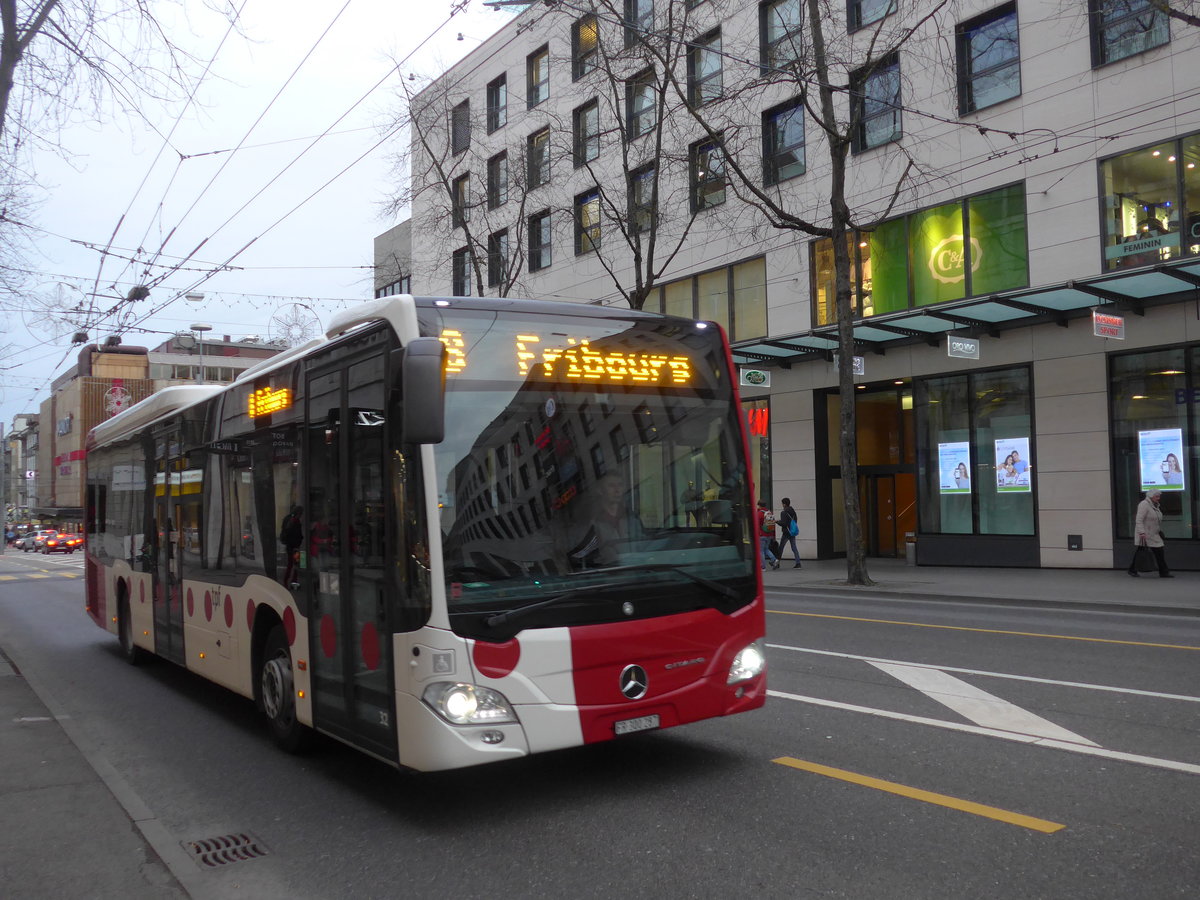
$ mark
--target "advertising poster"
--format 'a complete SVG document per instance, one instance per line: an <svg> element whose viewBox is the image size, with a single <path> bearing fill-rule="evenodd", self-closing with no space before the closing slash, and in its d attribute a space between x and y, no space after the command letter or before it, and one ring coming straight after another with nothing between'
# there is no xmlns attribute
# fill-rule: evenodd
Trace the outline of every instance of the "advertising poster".
<svg viewBox="0 0 1200 900"><path fill-rule="evenodd" d="M938 443L938 450L941 494L971 494L969 459L969 443L965 441L957 442Z"/></svg>
<svg viewBox="0 0 1200 900"><path fill-rule="evenodd" d="M1031 492L1031 473L1032 465L1029 452L1029 436L995 439L997 492Z"/></svg>
<svg viewBox="0 0 1200 900"><path fill-rule="evenodd" d="M1142 490L1185 491L1185 480L1182 462L1184 458L1182 428L1139 431L1139 463Z"/></svg>

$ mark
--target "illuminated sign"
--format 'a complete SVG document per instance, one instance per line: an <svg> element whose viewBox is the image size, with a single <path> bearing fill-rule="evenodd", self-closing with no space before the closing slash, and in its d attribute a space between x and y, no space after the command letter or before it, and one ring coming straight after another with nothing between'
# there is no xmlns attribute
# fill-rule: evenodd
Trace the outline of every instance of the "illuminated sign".
<svg viewBox="0 0 1200 900"><path fill-rule="evenodd" d="M288 409L292 404L292 395L290 389L282 388L275 390L268 388L261 388L251 393L248 398L248 413L251 418L255 418Z"/></svg>
<svg viewBox="0 0 1200 900"><path fill-rule="evenodd" d="M588 339L566 338L566 346L542 346L542 336L527 333L514 336L513 359L516 376L527 379L560 379L601 384L634 384L683 386L691 383L693 376L690 357L659 352L642 352L593 349ZM449 377L464 372L468 364L465 342L461 331L445 329L440 337L447 350L446 372Z"/></svg>
<svg viewBox="0 0 1200 900"><path fill-rule="evenodd" d="M970 249L970 263L972 272L977 271L982 263L982 248L980 243L974 236L967 242L961 234L953 234L938 242L931 250L928 261L928 268L934 279L945 284L956 284L964 281L966 268L968 242Z"/></svg>
<svg viewBox="0 0 1200 900"><path fill-rule="evenodd" d="M1125 324L1123 316L1108 314L1093 310L1093 332L1095 336L1100 337L1125 340Z"/></svg>

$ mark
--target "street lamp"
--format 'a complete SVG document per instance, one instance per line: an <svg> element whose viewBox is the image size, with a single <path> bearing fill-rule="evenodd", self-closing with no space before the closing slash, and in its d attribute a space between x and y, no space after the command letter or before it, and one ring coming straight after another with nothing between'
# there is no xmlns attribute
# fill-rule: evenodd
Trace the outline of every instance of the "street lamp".
<svg viewBox="0 0 1200 900"><path fill-rule="evenodd" d="M212 330L212 326L204 323L193 323L190 327L192 331L199 333L199 354L200 358L199 371L199 382L206 383L204 366L203 345L203 336L205 332Z"/></svg>

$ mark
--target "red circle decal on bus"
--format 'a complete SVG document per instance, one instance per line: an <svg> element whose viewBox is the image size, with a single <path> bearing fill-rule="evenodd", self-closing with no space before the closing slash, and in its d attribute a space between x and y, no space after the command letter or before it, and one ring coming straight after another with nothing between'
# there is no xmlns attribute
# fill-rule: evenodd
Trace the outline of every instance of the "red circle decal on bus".
<svg viewBox="0 0 1200 900"><path fill-rule="evenodd" d="M212 622L212 616L213 608L211 592L206 590L205 595L205 615L208 622Z"/></svg>
<svg viewBox="0 0 1200 900"><path fill-rule="evenodd" d="M233 604L231 596L227 594L225 598L225 605L224 607L226 627L231 629L233 624L234 614Z"/></svg>
<svg viewBox="0 0 1200 900"><path fill-rule="evenodd" d="M255 612L255 604L252 598L247 600L246 614L248 630L253 633L253 628Z"/></svg>
<svg viewBox="0 0 1200 900"><path fill-rule="evenodd" d="M191 618L194 613L194 603L192 590L188 589L186 596L187 617Z"/></svg>
<svg viewBox="0 0 1200 900"><path fill-rule="evenodd" d="M283 624L289 647L294 644L296 636L296 624L294 610L289 606L285 611L283 620Z"/></svg>
<svg viewBox="0 0 1200 900"><path fill-rule="evenodd" d="M378 631L374 623L369 622L364 625L361 635L361 651L363 662L369 670L374 671L378 669L381 657Z"/></svg>
<svg viewBox="0 0 1200 900"><path fill-rule="evenodd" d="M487 677L498 678L503 677L511 673L516 667L520 657L520 644L515 638L503 643L488 643L477 640L473 648L473 660L478 670Z"/></svg>
<svg viewBox="0 0 1200 900"><path fill-rule="evenodd" d="M332 616L327 614L322 617L320 629L320 637L322 649L326 658L333 658L336 652L337 646L337 640L336 627Z"/></svg>

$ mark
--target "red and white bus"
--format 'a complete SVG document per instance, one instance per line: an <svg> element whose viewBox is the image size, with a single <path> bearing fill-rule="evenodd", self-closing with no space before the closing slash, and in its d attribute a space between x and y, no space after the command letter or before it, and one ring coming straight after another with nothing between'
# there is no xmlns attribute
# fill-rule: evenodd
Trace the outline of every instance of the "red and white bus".
<svg viewBox="0 0 1200 900"><path fill-rule="evenodd" d="M156 654L256 701L280 746L297 750L314 729L399 766L428 771L486 763L754 709L765 702L764 612L743 420L728 343L716 324L576 304L401 295L368 303L335 317L325 337L260 363L230 385L168 387L92 430L87 453L87 610L97 624L116 634L129 661Z"/></svg>

